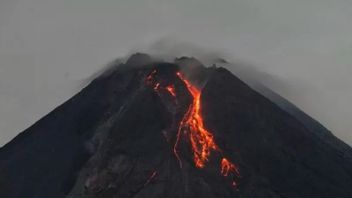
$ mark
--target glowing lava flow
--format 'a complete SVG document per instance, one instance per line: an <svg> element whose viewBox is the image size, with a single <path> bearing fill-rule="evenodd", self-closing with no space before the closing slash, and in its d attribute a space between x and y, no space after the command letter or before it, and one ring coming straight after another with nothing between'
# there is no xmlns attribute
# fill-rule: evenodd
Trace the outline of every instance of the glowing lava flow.
<svg viewBox="0 0 352 198"><path fill-rule="evenodd" d="M177 76L185 83L188 90L191 94L193 98L192 104L190 106L187 112L183 118L180 124L175 145L174 146L174 152L180 163L181 168L182 164L179 156L177 152L177 148L180 137L182 134L182 132L186 133L188 132L192 148L195 166L198 168L203 168L208 161L212 151L221 153L221 151L216 144L213 136L204 126L203 119L201 113L201 106L200 101L201 91L195 87L178 72ZM232 163L227 159L223 157L220 163L221 169L221 173L225 178L231 174L234 176L239 177L240 175L237 166ZM233 185L235 186L237 182L233 181Z"/></svg>
<svg viewBox="0 0 352 198"><path fill-rule="evenodd" d="M196 168L204 168L209 159L212 152L217 152L222 156L222 151L215 142L214 138L211 132L207 130L204 126L203 119L201 113L201 105L200 103L201 91L195 87L186 79L182 76L180 72L176 72L177 76L184 82L188 90L192 97L192 102L189 107L187 111L180 122L173 150L181 168L182 168L182 161L178 152L178 148L180 139L183 135L188 135L191 144L193 155L193 160ZM220 174L225 177L229 177L233 178L232 185L236 186L235 178L240 177L239 170L237 166L224 157L221 157L220 164ZM152 86L154 90L158 92L162 89L164 89L170 93L176 99L176 93L174 85L169 85L165 87L160 87L160 83L155 81L156 69L147 76L146 82L148 86Z"/></svg>
<svg viewBox="0 0 352 198"><path fill-rule="evenodd" d="M183 77L180 73L176 73L179 77L186 85L193 98L193 101L183 119L179 127L179 134L183 130L188 130L191 144L194 156L194 160L195 166L199 168L204 168L205 164L209 159L210 154L212 150L219 151L218 147L215 143L213 136L210 132L206 130L203 124L203 120L201 116L200 109L200 97L201 93L198 89L193 86L185 79Z"/></svg>
<svg viewBox="0 0 352 198"><path fill-rule="evenodd" d="M228 176L232 171L232 173L236 173L236 175L239 175L240 174L238 169L235 165L230 162L225 158L222 158L221 163L221 174L224 176Z"/></svg>
<svg viewBox="0 0 352 198"><path fill-rule="evenodd" d="M176 94L175 89L173 85L170 85L166 87L166 90L174 97L176 97Z"/></svg>

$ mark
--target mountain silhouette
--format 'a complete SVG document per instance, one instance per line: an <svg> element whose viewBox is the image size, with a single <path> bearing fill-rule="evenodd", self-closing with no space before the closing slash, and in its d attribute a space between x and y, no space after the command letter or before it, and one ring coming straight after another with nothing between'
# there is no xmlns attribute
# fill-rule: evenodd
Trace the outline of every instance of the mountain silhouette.
<svg viewBox="0 0 352 198"><path fill-rule="evenodd" d="M120 63L95 79L76 95L44 117L0 149L0 196L6 198L160 198L333 198L352 198L352 149L314 120L283 98L266 88L255 90L223 67L205 67L200 61L190 57L182 57L170 62L158 60L146 54L133 54L125 63Z"/></svg>

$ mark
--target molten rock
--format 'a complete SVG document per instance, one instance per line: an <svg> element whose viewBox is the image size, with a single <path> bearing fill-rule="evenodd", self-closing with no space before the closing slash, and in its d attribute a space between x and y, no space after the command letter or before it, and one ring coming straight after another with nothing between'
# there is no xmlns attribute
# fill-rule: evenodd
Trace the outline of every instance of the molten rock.
<svg viewBox="0 0 352 198"><path fill-rule="evenodd" d="M288 102L266 89L261 94L254 90L224 68L206 68L197 59L184 57L178 59L173 63L159 62L144 54L135 54L127 62L100 76L75 96L16 137L0 150L0 196L6 198L109 198L118 197L151 198L155 197L172 198L263 198L267 197L280 198L329 198L333 197L346 198L352 197L352 149L335 137L322 126Z"/></svg>

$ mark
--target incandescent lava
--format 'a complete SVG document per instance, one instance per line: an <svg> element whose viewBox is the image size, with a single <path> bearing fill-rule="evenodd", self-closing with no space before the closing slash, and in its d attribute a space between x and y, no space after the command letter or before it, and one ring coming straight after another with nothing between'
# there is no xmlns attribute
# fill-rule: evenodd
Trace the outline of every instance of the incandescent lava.
<svg viewBox="0 0 352 198"><path fill-rule="evenodd" d="M232 185L236 186L235 178L240 177L239 168L227 158L223 157L222 151L216 143L213 134L205 128L203 118L201 112L201 91L196 87L189 82L180 72L176 72L176 75L185 85L192 98L191 104L189 104L188 110L187 110L179 124L176 136L176 140L173 147L173 151L178 161L181 169L182 167L182 160L178 150L180 140L184 137L188 139L191 145L193 157L193 160L195 167L200 169L204 168L209 161L212 153L216 153L220 154L221 158L219 163L220 169L220 174L225 177L233 177ZM176 93L174 85L172 84L164 87L160 86L160 82L157 81L155 77L158 71L154 70L147 76L146 83L150 86L158 93L162 89L166 90L170 95L176 98Z"/></svg>

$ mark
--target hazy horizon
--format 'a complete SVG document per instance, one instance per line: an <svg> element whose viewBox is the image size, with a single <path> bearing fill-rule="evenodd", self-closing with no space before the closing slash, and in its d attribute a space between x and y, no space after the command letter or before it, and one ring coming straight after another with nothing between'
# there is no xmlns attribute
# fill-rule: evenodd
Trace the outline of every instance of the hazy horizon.
<svg viewBox="0 0 352 198"><path fill-rule="evenodd" d="M245 65L245 70L257 77L259 81L290 101L321 123L348 144L352 146L352 121L352 108L349 103L352 99L352 55L352 27L350 23L352 16L352 2L341 0L330 1L324 0L242 0L238 1L228 0L187 0L174 1L168 0L121 1L103 0L99 1L85 0L2 0L0 6L0 147L79 91L89 78L111 61L136 51L156 53L167 53L175 56L186 55L203 56L203 54L220 56L232 62ZM227 67L235 73L238 68Z"/></svg>

